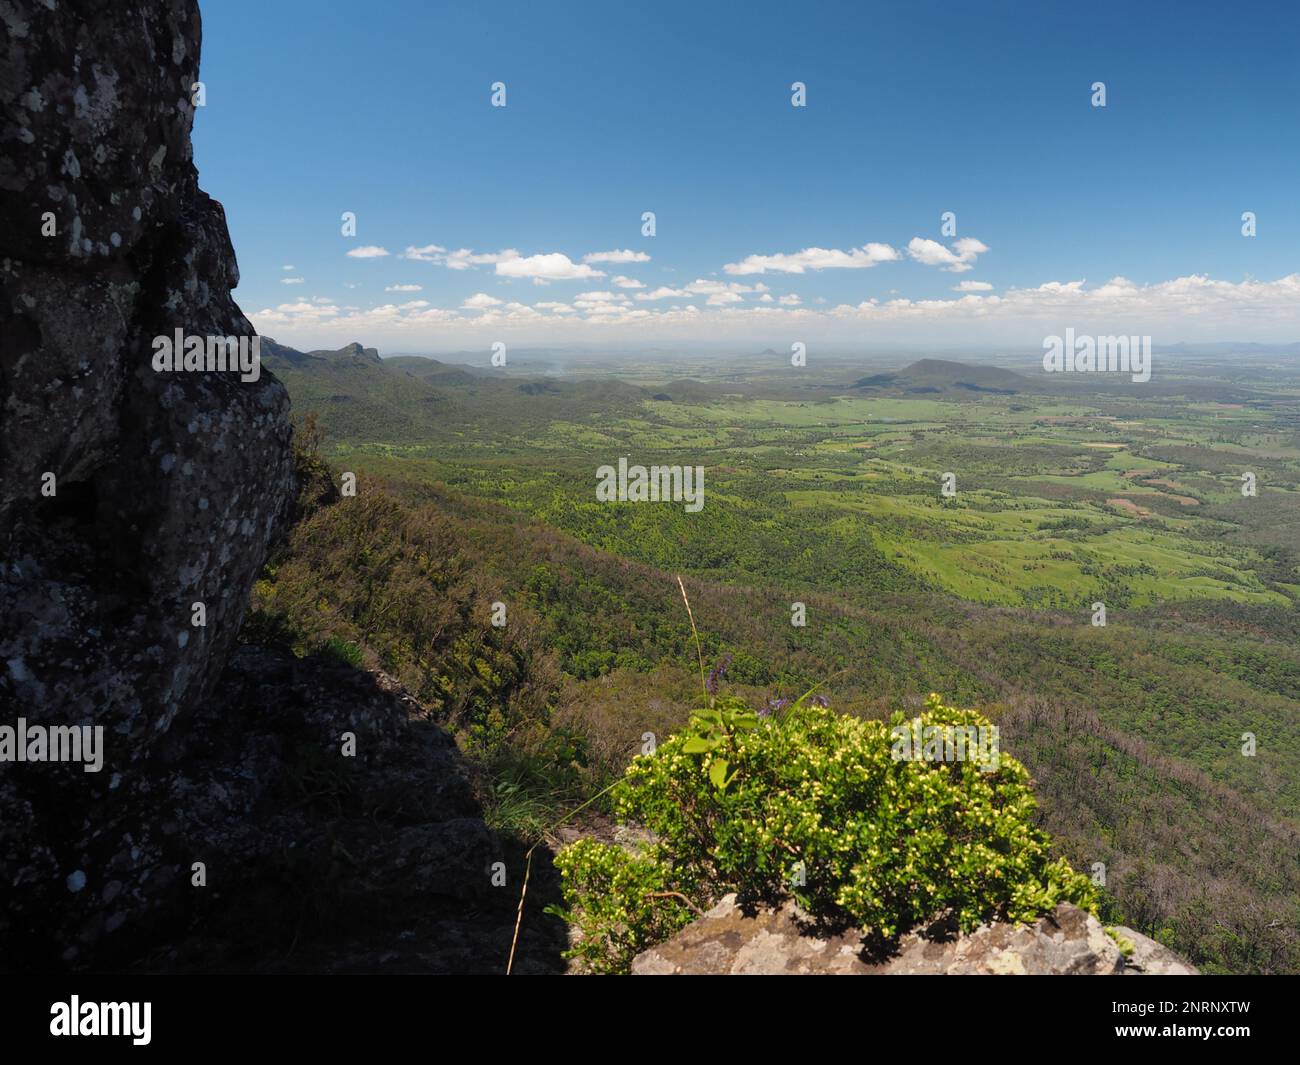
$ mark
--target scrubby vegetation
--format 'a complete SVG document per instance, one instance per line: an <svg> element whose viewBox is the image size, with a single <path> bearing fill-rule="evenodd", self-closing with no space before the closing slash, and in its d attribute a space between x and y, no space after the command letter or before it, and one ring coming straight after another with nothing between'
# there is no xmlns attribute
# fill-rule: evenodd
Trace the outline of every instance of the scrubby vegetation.
<svg viewBox="0 0 1300 1065"><path fill-rule="evenodd" d="M616 816L647 828L655 841L636 853L616 845L582 840L559 853L567 914L582 936L572 953L592 972L625 972L636 953L665 938L729 890L756 904L793 896L815 918L855 925L875 940L889 940L930 919L947 919L964 932L990 920L1030 921L1066 900L1094 910L1097 896L1089 879L1050 855L1050 839L1032 822L1036 805L1024 766L1002 753L993 761L896 758L890 727L912 728L900 712L889 723L846 716L804 700L763 717L729 696L693 716L690 727L632 763L613 793ZM975 711L955 709L932 696L914 723L921 728L989 728L991 723Z"/></svg>

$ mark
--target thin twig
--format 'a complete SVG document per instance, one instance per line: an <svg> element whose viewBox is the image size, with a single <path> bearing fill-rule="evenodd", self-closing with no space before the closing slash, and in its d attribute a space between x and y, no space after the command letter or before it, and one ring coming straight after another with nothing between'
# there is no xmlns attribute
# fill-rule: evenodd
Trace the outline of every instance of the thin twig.
<svg viewBox="0 0 1300 1065"><path fill-rule="evenodd" d="M668 897L677 898L690 908L697 916L704 917L704 912L687 898L684 894L674 891L663 891L659 892L647 892L645 897L652 898L664 898Z"/></svg>
<svg viewBox="0 0 1300 1065"><path fill-rule="evenodd" d="M544 836L532 845L526 853L526 867L508 961L506 976L511 974L520 931L527 888L530 876L533 852L543 841L546 833L552 832L586 807L609 792L620 782L620 778L572 810L553 824L544 830Z"/></svg>
<svg viewBox="0 0 1300 1065"><path fill-rule="evenodd" d="M531 867L533 847L527 853L527 863L517 910L516 920L507 967L506 976L511 974L522 918L527 888L531 872Z"/></svg>
<svg viewBox="0 0 1300 1065"><path fill-rule="evenodd" d="M678 574L677 579L687 611L697 648L697 657L699 661L699 666L703 693L707 701L708 691L703 663L701 646L700 641L685 588L680 576Z"/></svg>

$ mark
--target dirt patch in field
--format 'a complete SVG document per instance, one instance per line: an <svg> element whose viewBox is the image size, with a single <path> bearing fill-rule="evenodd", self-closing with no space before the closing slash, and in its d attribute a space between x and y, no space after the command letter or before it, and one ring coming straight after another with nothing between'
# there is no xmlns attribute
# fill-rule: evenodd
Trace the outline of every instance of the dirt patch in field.
<svg viewBox="0 0 1300 1065"><path fill-rule="evenodd" d="M1130 500L1122 498L1108 498L1106 501L1107 505L1113 506L1125 511L1139 518L1148 518L1151 512Z"/></svg>

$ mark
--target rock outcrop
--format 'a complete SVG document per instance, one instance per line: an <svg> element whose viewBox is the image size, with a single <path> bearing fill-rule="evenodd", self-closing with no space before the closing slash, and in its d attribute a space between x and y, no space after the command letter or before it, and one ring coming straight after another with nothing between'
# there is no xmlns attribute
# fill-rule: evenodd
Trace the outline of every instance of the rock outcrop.
<svg viewBox="0 0 1300 1065"><path fill-rule="evenodd" d="M244 650L227 669L254 582L294 503L289 397L271 373L241 368L155 366L156 338L245 338L250 353L254 330L231 296L239 275L222 208L199 188L189 140L199 89L200 21L197 0L118 0L109 4L46 0L3 0L0 4L0 683L0 873L0 965L11 969L187 963L179 943L195 943L208 964L238 951L261 921L271 950L322 913L356 898L460 897L483 889L497 845L485 827L454 744L412 701L372 674L272 651ZM80 761L14 760L22 736L67 726L103 729L98 772ZM340 755L344 731L356 736L356 759Z"/></svg>
<svg viewBox="0 0 1300 1065"><path fill-rule="evenodd" d="M862 936L851 930L832 933L821 930L792 902L747 914L737 903L736 895L727 895L712 909L668 941L637 956L632 967L633 975L721 974L740 975L789 974L844 975L1078 975L1195 974L1195 970L1162 946L1128 929L1115 930L1135 947L1127 956L1094 917L1066 902L1033 925L990 924L967 935L945 935L933 930L917 930L902 938L895 949L882 956L865 950Z"/></svg>
<svg viewBox="0 0 1300 1065"><path fill-rule="evenodd" d="M154 337L246 337L255 332L230 295L239 275L221 206L199 189L189 143L201 36L195 0L85 4L11 0L0 7L4 41L0 72L0 492L0 725L23 718L29 726L103 726L104 765L96 774L68 764L4 765L0 779L0 857L10 898L2 909L0 933L64 912L83 936L101 915L91 896L107 886L100 872L124 847L113 831L115 809L132 806L159 761L182 751L186 713L212 692L241 623L250 590L293 495L287 392L270 374L246 381L238 371L155 372Z"/></svg>
<svg viewBox="0 0 1300 1065"><path fill-rule="evenodd" d="M288 395L270 374L248 382L235 372L156 372L152 364L155 336L252 337L254 330L230 296L239 276L222 208L199 189L191 156L192 88L198 81L199 21L196 3L53 4L21 2L4 4L3 126L0 130L0 411L0 519L5 561L0 580L0 659L6 664L0 698L32 719L48 708L55 723L100 722L111 735L116 764L148 758L177 715L211 690L246 607L248 591L291 496ZM193 604L203 603L206 625L193 626Z"/></svg>

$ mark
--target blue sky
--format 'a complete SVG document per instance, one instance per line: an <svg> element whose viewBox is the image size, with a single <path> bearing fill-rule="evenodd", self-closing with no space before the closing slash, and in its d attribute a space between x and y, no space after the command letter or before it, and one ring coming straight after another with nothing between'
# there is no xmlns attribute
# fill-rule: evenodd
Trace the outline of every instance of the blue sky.
<svg viewBox="0 0 1300 1065"><path fill-rule="evenodd" d="M653 5L222 0L204 4L203 78L208 96L194 126L201 185L225 206L243 277L236 297L261 331L295 345L330 346L357 339L385 350L434 351L477 347L497 338L530 345L773 344L806 337L826 345L1030 343L1067 326L1149 331L1162 340L1300 339L1300 211L1300 17L1292 4L1128 3L657 3ZM612 249L650 257L646 262L583 261ZM342 212L356 212L357 236L340 235ZM807 84L807 107L790 106L794 81ZM507 107L491 107L492 83L505 82ZM642 212L656 212L657 235L641 236ZM1107 107L1091 106L1093 82L1105 82ZM1242 236L1242 212L1256 213L1257 236ZM956 213L956 237L940 233L943 212Z"/></svg>

